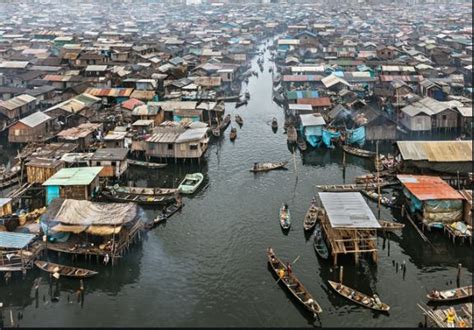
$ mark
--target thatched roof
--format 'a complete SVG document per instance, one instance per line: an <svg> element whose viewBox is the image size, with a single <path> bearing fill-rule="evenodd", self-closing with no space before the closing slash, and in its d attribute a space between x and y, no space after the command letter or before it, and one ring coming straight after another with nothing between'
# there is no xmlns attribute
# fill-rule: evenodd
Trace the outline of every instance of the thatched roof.
<svg viewBox="0 0 474 330"><path fill-rule="evenodd" d="M122 225L126 224L137 219L139 214L139 207L133 203L99 203L82 200L62 199L59 198L52 201L48 208L47 212L40 218L44 222L58 222L64 225L74 225L85 226L94 225L92 226Z"/></svg>

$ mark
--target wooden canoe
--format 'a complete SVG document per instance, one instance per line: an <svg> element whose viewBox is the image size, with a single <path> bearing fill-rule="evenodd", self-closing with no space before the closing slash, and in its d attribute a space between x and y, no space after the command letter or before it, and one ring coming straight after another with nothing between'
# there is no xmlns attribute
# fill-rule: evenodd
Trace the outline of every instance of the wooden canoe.
<svg viewBox="0 0 474 330"><path fill-rule="evenodd" d="M87 269L68 266L58 264L39 260L35 261L35 265L42 270L53 274L57 273L61 276L79 278L84 278L91 277L99 273L92 270Z"/></svg>
<svg viewBox="0 0 474 330"><path fill-rule="evenodd" d="M463 287L457 288L441 291L436 291L439 293L438 295L433 292L427 294L427 299L432 302L448 302L471 298L473 297L472 285Z"/></svg>
<svg viewBox="0 0 474 330"><path fill-rule="evenodd" d="M249 170L252 172L264 172L273 170L277 169L281 169L285 167L288 163L288 162L284 161L286 162L274 162L260 163L256 163L254 167Z"/></svg>
<svg viewBox="0 0 474 330"><path fill-rule="evenodd" d="M243 124L243 120L241 116L239 115L235 115L235 122L240 126L244 125Z"/></svg>
<svg viewBox="0 0 474 330"><path fill-rule="evenodd" d="M289 208L288 207L285 211L285 206L283 205L280 209L279 215L279 219L280 225L283 230L287 230L290 228L291 224L291 216Z"/></svg>
<svg viewBox="0 0 474 330"><path fill-rule="evenodd" d="M380 199L380 203L385 206L393 208L396 208L395 202L397 198L393 197L390 199L384 196L381 196ZM379 195L377 192L373 191L361 190L361 193L373 200L378 202Z"/></svg>
<svg viewBox="0 0 474 330"><path fill-rule="evenodd" d="M385 231L401 230L402 229L406 226L405 225L400 223L394 222L393 221L379 220L379 224L383 227L378 229L378 230Z"/></svg>
<svg viewBox="0 0 474 330"><path fill-rule="evenodd" d="M289 125L287 131L287 140L290 142L296 142L297 140L297 133L296 129L293 125Z"/></svg>
<svg viewBox="0 0 474 330"><path fill-rule="evenodd" d="M173 215L180 210L181 210L184 205L183 203L175 203L166 207L162 210L161 214L156 217L153 222L154 226L165 221Z"/></svg>
<svg viewBox="0 0 474 330"><path fill-rule="evenodd" d="M276 118L273 118L271 124L272 128L274 129L278 128L278 123Z"/></svg>
<svg viewBox="0 0 474 330"><path fill-rule="evenodd" d="M376 175L372 174L368 174L364 175L358 176L355 178L355 182L361 184L372 183L376 183L377 181ZM379 177L379 182L383 182L384 181L383 179Z"/></svg>
<svg viewBox="0 0 474 330"><path fill-rule="evenodd" d="M159 196L149 195L129 194L125 193L117 192L102 191L102 196L106 199L115 202L123 203L127 203L131 202L143 205L154 205L167 204L172 202L176 199L175 195L163 195Z"/></svg>
<svg viewBox="0 0 474 330"><path fill-rule="evenodd" d="M345 152L359 157L368 158L372 158L376 156L376 153L371 151L366 150L353 147L347 145L343 145L342 147Z"/></svg>
<svg viewBox="0 0 474 330"><path fill-rule="evenodd" d="M267 251L268 262L274 274L279 278L279 282L285 287L300 304L302 304L305 309L312 313L315 318L318 314L322 312L322 309L318 303L303 285L292 272L288 273L286 265L278 258L270 247ZM280 277L281 273L283 275Z"/></svg>
<svg viewBox="0 0 474 330"><path fill-rule="evenodd" d="M390 306L382 302L379 307L375 302L374 298L367 295L358 291L348 287L340 283L337 283L332 281L328 281L332 289L333 289L339 294L347 299L348 299L355 303L367 308L378 311L383 312L387 312L390 310Z"/></svg>
<svg viewBox="0 0 474 330"><path fill-rule="evenodd" d="M326 192L343 192L341 191L352 192L366 190L374 190L378 188L378 187L377 183L368 183L366 184L351 184L329 185L317 185L316 187L320 190ZM387 181L384 181L379 183L380 187L384 187L398 184L399 183Z"/></svg>
<svg viewBox="0 0 474 330"><path fill-rule="evenodd" d="M317 221L323 209L312 204L308 210L305 216L303 226L304 224L304 230L307 231L311 230L316 224Z"/></svg>
<svg viewBox="0 0 474 330"><path fill-rule="evenodd" d="M127 159L127 161L128 165L135 166L137 166L149 168L162 168L167 166L169 164L165 163L158 163L142 161L137 160Z"/></svg>
<svg viewBox="0 0 474 330"><path fill-rule="evenodd" d="M297 143L298 147L300 150L301 151L306 151L307 149L307 144L303 137L298 137L297 139Z"/></svg>
<svg viewBox="0 0 474 330"><path fill-rule="evenodd" d="M230 140L233 141L235 140L237 136L237 132L236 128L231 128L231 130L229 136Z"/></svg>
<svg viewBox="0 0 474 330"><path fill-rule="evenodd" d="M124 193L132 195L160 196L173 195L178 193L178 189L174 188L162 188L156 187L152 188L142 187L136 187L114 186L106 186L106 190L112 193Z"/></svg>
<svg viewBox="0 0 474 330"><path fill-rule="evenodd" d="M315 228L313 246L316 253L322 258L327 260L329 257L329 250L327 246L326 242L324 239L321 222L319 220L316 224Z"/></svg>

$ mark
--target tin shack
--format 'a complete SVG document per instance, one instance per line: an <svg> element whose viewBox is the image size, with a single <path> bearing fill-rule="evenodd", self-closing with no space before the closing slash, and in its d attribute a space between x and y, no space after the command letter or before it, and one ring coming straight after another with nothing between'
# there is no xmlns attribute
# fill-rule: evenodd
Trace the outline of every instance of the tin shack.
<svg viewBox="0 0 474 330"><path fill-rule="evenodd" d="M50 205L51 201L57 198L71 198L81 200L90 200L99 188L99 175L103 168L104 167L99 166L97 167L86 167L64 168L60 170L46 181L43 184L46 191L46 205Z"/></svg>

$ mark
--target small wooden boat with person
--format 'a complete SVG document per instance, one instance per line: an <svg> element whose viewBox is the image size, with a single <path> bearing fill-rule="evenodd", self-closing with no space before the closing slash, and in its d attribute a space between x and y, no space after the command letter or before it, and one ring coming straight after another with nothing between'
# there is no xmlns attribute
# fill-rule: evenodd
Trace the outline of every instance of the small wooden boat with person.
<svg viewBox="0 0 474 330"><path fill-rule="evenodd" d="M388 207L395 208L396 206L395 201L396 203L396 197L389 198L385 196L380 196L380 204ZM379 196L380 195L376 192L375 191L361 190L361 193L373 200L378 202Z"/></svg>
<svg viewBox="0 0 474 330"><path fill-rule="evenodd" d="M149 168L163 168L167 166L169 164L165 163L158 163L142 161L137 160L127 159L127 161L128 165L135 166L137 166Z"/></svg>
<svg viewBox="0 0 474 330"><path fill-rule="evenodd" d="M378 228L378 230L383 231L389 231L400 230L404 228L406 226L403 224L391 221L382 220L378 220L378 221L381 226L381 228Z"/></svg>
<svg viewBox="0 0 474 330"><path fill-rule="evenodd" d="M227 115L226 115L221 123L220 122L219 128L221 132L227 129L227 128L231 122L231 115L229 114ZM220 137L220 134L219 135Z"/></svg>
<svg viewBox="0 0 474 330"><path fill-rule="evenodd" d="M271 125L273 129L277 129L278 127L278 123L276 118L274 116L271 123Z"/></svg>
<svg viewBox="0 0 474 330"><path fill-rule="evenodd" d="M290 211L287 204L283 204L281 208L280 209L279 215L279 219L281 227L283 230L287 230L290 228L291 224L291 216Z"/></svg>
<svg viewBox="0 0 474 330"><path fill-rule="evenodd" d="M289 163L286 161L284 162L276 162L258 163L256 162L250 170L252 172L265 172L278 169L285 169L285 166Z"/></svg>
<svg viewBox="0 0 474 330"><path fill-rule="evenodd" d="M342 147L345 152L351 154L355 156L366 158L374 158L376 155L376 153L371 151L366 150L357 148L347 145L343 145Z"/></svg>
<svg viewBox="0 0 474 330"><path fill-rule="evenodd" d="M184 205L181 201L176 203L172 204L164 208L160 214L154 219L153 224L156 225L165 221L169 218L176 213L181 210Z"/></svg>
<svg viewBox="0 0 474 330"><path fill-rule="evenodd" d="M434 290L427 294L427 299L431 302L450 302L474 297L473 296L472 285L441 291Z"/></svg>
<svg viewBox="0 0 474 330"><path fill-rule="evenodd" d="M314 228L315 225L322 210L322 208L317 207L315 203L314 199L313 199L309 208L305 216L303 225L305 231L308 231Z"/></svg>
<svg viewBox="0 0 474 330"><path fill-rule="evenodd" d="M59 276L78 278L86 278L91 277L99 273L97 271L69 266L62 265L45 261L40 260L36 260L35 265L42 270L48 272L52 274L59 274Z"/></svg>
<svg viewBox="0 0 474 330"><path fill-rule="evenodd" d="M323 234L322 226L320 221L317 221L316 226L315 224L314 238L313 245L314 249L318 256L319 256L323 259L328 259L329 257L329 250L328 248L325 240Z"/></svg>
<svg viewBox="0 0 474 330"><path fill-rule="evenodd" d="M293 125L289 125L287 131L287 138L288 142L295 143L297 140L297 133L296 129Z"/></svg>
<svg viewBox="0 0 474 330"><path fill-rule="evenodd" d="M372 297L360 292L346 286L341 283L339 283L332 281L328 281L331 288L335 290L338 294L350 300L355 303L367 308L378 311L383 312L387 312L390 310L390 306L384 303L382 303L376 294Z"/></svg>
<svg viewBox="0 0 474 330"><path fill-rule="evenodd" d="M198 188L201 184L203 182L204 178L203 174L199 173L195 173L193 174L187 174L184 179L180 184L178 187L178 189L181 193L186 194L193 194Z"/></svg>
<svg viewBox="0 0 474 330"><path fill-rule="evenodd" d="M233 127L232 126L229 136L230 140L233 141L236 139L237 135L237 129Z"/></svg>
<svg viewBox="0 0 474 330"><path fill-rule="evenodd" d="M273 272L278 278L278 282L280 282L292 295L305 309L312 313L314 317L317 317L317 314L321 313L322 309L318 303L293 273L281 260L277 258L272 248L268 248L267 251L268 264Z"/></svg>
<svg viewBox="0 0 474 330"><path fill-rule="evenodd" d="M213 128L212 131L212 135L215 137L219 137L221 136L221 132L220 128L216 127L217 128Z"/></svg>
<svg viewBox="0 0 474 330"><path fill-rule="evenodd" d="M297 143L298 147L300 150L301 151L306 151L307 149L307 144L303 137L299 136L297 139Z"/></svg>
<svg viewBox="0 0 474 330"><path fill-rule="evenodd" d="M244 125L243 124L243 120L241 116L239 115L235 115L235 122L240 126Z"/></svg>

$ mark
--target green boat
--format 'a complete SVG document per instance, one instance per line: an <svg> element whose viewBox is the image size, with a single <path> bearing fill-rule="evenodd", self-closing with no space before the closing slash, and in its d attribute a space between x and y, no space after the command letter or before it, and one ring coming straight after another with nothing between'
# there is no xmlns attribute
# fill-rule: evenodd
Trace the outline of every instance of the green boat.
<svg viewBox="0 0 474 330"><path fill-rule="evenodd" d="M199 173L196 173L192 174L187 174L184 179L180 184L178 187L178 189L181 193L186 194L193 194L201 184L202 183L204 178L203 174Z"/></svg>

